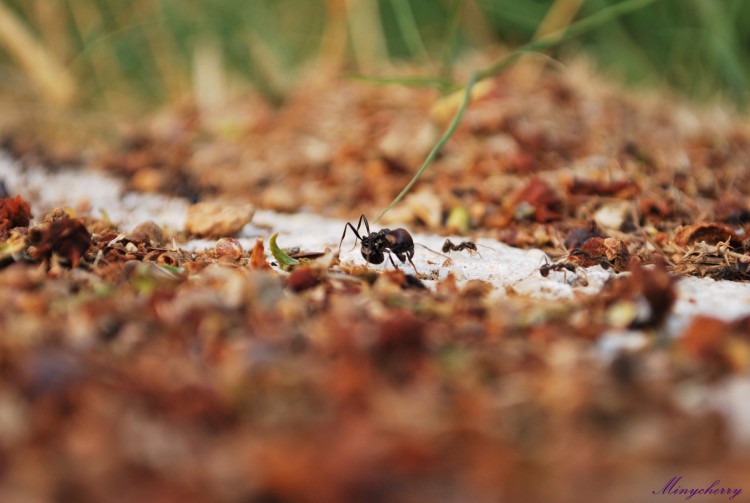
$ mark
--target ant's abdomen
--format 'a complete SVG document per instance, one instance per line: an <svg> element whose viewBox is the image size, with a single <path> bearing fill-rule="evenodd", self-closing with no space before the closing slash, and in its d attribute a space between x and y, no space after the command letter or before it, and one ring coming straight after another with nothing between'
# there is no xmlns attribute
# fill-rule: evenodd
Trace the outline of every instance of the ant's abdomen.
<svg viewBox="0 0 750 503"><path fill-rule="evenodd" d="M390 231L386 235L386 239L388 243L388 248L395 251L408 249L412 249L414 247L413 240L409 232L402 228L400 228Z"/></svg>

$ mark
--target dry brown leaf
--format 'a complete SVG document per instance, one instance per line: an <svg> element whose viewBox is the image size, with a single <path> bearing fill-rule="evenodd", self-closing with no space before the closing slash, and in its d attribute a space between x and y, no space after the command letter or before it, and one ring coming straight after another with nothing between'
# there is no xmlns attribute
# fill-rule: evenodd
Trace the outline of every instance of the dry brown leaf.
<svg viewBox="0 0 750 503"><path fill-rule="evenodd" d="M690 225L678 227L675 231L673 236L673 240L678 246L685 247L702 242L713 245L722 242L729 242L733 244L740 244L741 240L736 235L732 228L724 224L712 223L702 223L700 224Z"/></svg>

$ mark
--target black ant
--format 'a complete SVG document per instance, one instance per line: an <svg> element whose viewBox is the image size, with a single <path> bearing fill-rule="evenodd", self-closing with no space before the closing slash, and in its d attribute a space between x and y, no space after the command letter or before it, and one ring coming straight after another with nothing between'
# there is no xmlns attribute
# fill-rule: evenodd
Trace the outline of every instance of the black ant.
<svg viewBox="0 0 750 503"><path fill-rule="evenodd" d="M575 273L576 266L569 262L561 262L549 263L545 256L545 262L539 269L540 274L544 277L548 277L551 271L564 272L568 271L574 273Z"/></svg>
<svg viewBox="0 0 750 503"><path fill-rule="evenodd" d="M361 254L366 261L373 264L380 264L384 261L386 251L391 262L396 269L397 267L392 257L393 253L403 264L408 260L416 272L416 268L412 260L414 253L414 242L409 232L402 228L391 230L386 228L376 232L371 232L367 218L362 214L356 228L348 221L345 227L339 246L339 251L344 240L347 229L351 228L355 235L361 242ZM368 235L360 236L359 230L363 222Z"/></svg>
<svg viewBox="0 0 750 503"><path fill-rule="evenodd" d="M547 278L551 271L560 272L564 272L564 280L567 284L567 271L575 274L578 268L575 264L564 259L551 263L550 264L546 257L544 259L544 264L540 266L539 271L541 276ZM584 286L588 286L588 281L584 276L583 278L579 278L579 280ZM585 273L585 269L582 269Z"/></svg>
<svg viewBox="0 0 750 503"><path fill-rule="evenodd" d="M446 240L442 247L442 253L448 253L451 251L457 251L468 250L471 252L475 252L481 256L478 251L476 244L470 241L463 241L457 245L453 243L450 239L446 239Z"/></svg>

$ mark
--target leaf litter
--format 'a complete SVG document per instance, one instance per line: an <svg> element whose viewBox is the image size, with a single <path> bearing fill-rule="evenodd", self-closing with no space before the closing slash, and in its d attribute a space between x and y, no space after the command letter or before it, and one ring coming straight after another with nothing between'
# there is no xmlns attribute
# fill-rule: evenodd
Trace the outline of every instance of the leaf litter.
<svg viewBox="0 0 750 503"><path fill-rule="evenodd" d="M263 121L249 113L238 137L204 125L194 110L176 110L141 126L139 133L92 157L85 168L48 170L25 159L24 149L7 140L12 158L0 158L0 175L8 192L0 201L0 499L32 501L521 501L636 500L682 470L709 467L724 480L740 481L750 465L750 414L744 394L750 364L748 258L750 134L740 119L718 109L698 111L665 98L629 95L577 67L564 74L546 74L534 88L517 88L507 76L492 79L413 193L372 229L406 227L415 240L415 269L367 264L351 237L338 247L346 220L364 212L375 215L407 182L439 136L428 115L437 95L430 91L340 82L298 93L281 110L262 109ZM239 210L222 217L222 202Z"/></svg>

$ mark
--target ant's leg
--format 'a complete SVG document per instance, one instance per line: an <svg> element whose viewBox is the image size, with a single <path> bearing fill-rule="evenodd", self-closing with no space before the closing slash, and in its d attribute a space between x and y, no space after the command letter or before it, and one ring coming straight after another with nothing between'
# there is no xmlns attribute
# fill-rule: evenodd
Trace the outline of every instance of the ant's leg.
<svg viewBox="0 0 750 503"><path fill-rule="evenodd" d="M423 248L436 255L438 255L446 259L450 259L450 257L449 256L437 251L430 248L420 243L415 243L415 245L420 246Z"/></svg>
<svg viewBox="0 0 750 503"><path fill-rule="evenodd" d="M415 265L412 260L413 254L414 256L413 250L408 250L408 251L400 253L401 254L396 254L402 263L405 263L406 260L408 260L414 270L416 275L418 276L418 272Z"/></svg>
<svg viewBox="0 0 750 503"><path fill-rule="evenodd" d="M415 272L415 274L418 278L419 274L417 270L416 267L411 258L412 257L408 257L409 262L412 266Z"/></svg>
<svg viewBox="0 0 750 503"><path fill-rule="evenodd" d="M368 235L370 234L370 230L368 221L365 215L363 214L362 214L359 220L358 227L357 225L357 229L358 231L360 227L363 222L364 222L366 230Z"/></svg>
<svg viewBox="0 0 750 503"><path fill-rule="evenodd" d="M369 225L366 216L363 214L361 214L358 224L356 228L355 232L361 241L361 238L358 232L359 231L361 227L363 222L364 222L367 233L368 236L370 233ZM352 229L354 230L353 225L349 224ZM356 247L356 243L355 241L355 245Z"/></svg>
<svg viewBox="0 0 750 503"><path fill-rule="evenodd" d="M450 253L450 251L456 251L460 252L466 250L468 250L470 254L477 253L481 257L481 253L479 253L475 244L471 242L465 241L462 242L457 245L450 241L450 239L446 239L445 243L443 244L442 251L445 253Z"/></svg>
<svg viewBox="0 0 750 503"><path fill-rule="evenodd" d="M587 272L585 268L579 267L578 269L582 271L582 276L577 273L577 282L583 286L585 286L584 287L589 285Z"/></svg>
<svg viewBox="0 0 750 503"><path fill-rule="evenodd" d="M361 214L358 224L356 228L348 221L345 227L340 243L339 248L339 252L347 230L347 228L351 228L355 235L357 239L361 241L361 237L359 233L359 228L360 230L363 220L369 236L370 231L369 230L369 226L366 218L364 214ZM355 244L353 248L356 247L356 239Z"/></svg>
<svg viewBox="0 0 750 503"><path fill-rule="evenodd" d="M398 267L395 263L392 256L393 255L389 250L385 250L388 252L388 256L392 264L395 269L398 269ZM403 259L400 260L403 262ZM399 258L401 258L400 256Z"/></svg>
<svg viewBox="0 0 750 503"><path fill-rule="evenodd" d="M351 228L355 235L357 239L361 239L361 237L358 231L359 227L356 230L354 227L350 222L347 222L339 245L339 251L340 253L341 246L345 237L346 232L348 228ZM356 239L355 240L355 244L353 248L356 247Z"/></svg>
<svg viewBox="0 0 750 503"><path fill-rule="evenodd" d="M577 271L579 268L569 263L565 263L563 269L564 276L564 280L567 284L567 272L571 272L574 276L574 278L572 282L573 285L578 281L580 277Z"/></svg>
<svg viewBox="0 0 750 503"><path fill-rule="evenodd" d="M470 254L477 253L481 259L483 257L482 256L477 247L475 243L467 241L462 243L463 248L468 250Z"/></svg>

